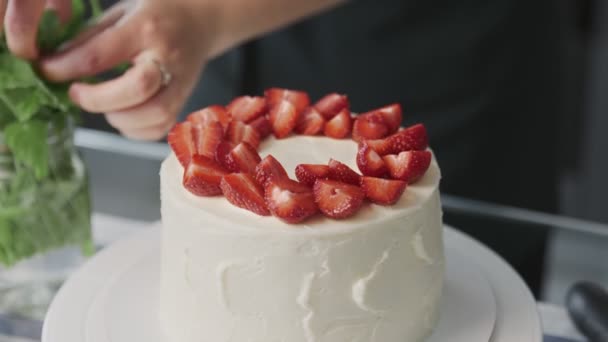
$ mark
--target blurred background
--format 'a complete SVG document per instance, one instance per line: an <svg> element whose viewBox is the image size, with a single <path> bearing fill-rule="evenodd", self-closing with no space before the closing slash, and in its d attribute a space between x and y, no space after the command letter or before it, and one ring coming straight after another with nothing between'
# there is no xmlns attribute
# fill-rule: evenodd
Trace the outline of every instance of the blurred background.
<svg viewBox="0 0 608 342"><path fill-rule="evenodd" d="M427 88L441 87L460 77L467 79L467 70L455 70L455 60L467 57L462 51L479 51L480 56L470 61L472 79L489 76L488 85L505 81L496 91L506 93L495 106L479 104L496 115L477 128L501 136L521 136L521 144L489 146L480 150L486 159L452 160L449 139L432 141L439 151L439 160L447 173L457 175L446 179L445 193L600 222L608 223L608 135L604 132L608 125L608 3L601 0L562 0L512 1L510 5L492 9L478 21L470 19L471 13L484 13L483 1L468 1L443 7L414 0L408 3L414 13L422 13L430 18L438 16L428 41L412 39L412 45L406 47L407 55L421 55L413 59L421 70L433 70L429 74L437 83L423 81L403 75L403 87L388 84L369 86L371 76L358 70L343 74L344 80L328 80L324 87L308 88L313 81L292 82L288 73L265 78L264 48L281 42L285 35L307 36L306 25L324 25L333 18L340 18L346 10L336 10L233 50L210 63L183 114L214 103L224 103L234 96L244 93L257 93L269 86L298 87L310 91L313 98L334 90L350 93L354 108L370 108L404 98L405 115L427 124L432 139L443 134L441 120L436 112L449 112L449 108L438 108L415 99ZM495 231L491 226L510 223L475 220L447 211L446 221L476 236L506 257L524 276L539 298L560 303L573 279L591 279L608 285L608 266L597 260L608 260L608 251L605 242L565 231L540 230L522 225L510 230ZM124 142L129 153L121 155L99 152L84 154L91 166L96 211L152 221L158 219L158 160L151 158L133 164L125 173L128 184L122 184L107 170L121 163L133 162L133 157L166 153L161 144ZM453 41L439 33L451 30L451 26L473 32L486 25L490 33L481 43ZM476 191L464 189L476 177L483 177L489 183L498 184L509 178L518 184L507 191L498 186ZM474 167L487 159L496 163L497 174L477 175L470 170L451 170L456 165ZM115 132L100 115L88 114L83 126L100 131ZM521 161L532 164L509 165L508 155L524 148L529 155ZM508 70L493 74L493 61L516 60ZM297 58L286 52L281 63L296 69L302 66ZM85 134L80 137L82 146L92 146L106 141ZM406 18L412 21L412 32L422 32L432 25ZM372 100L356 100L360 90L353 83L360 83ZM394 100L387 94L387 89L410 94ZM492 26L494 18L513 21L509 24ZM126 186L133 190L116 199L115 194ZM449 138L466 140L472 133L464 129L462 135ZM509 77L529 77L530 82L509 81ZM516 33L512 36L504 36L501 30L510 28ZM424 51L437 52L436 58L426 58ZM545 184L535 188L534 176ZM371 54L380 54L365 47L359 48ZM539 166L529 161L539 157ZM107 8L114 1L103 1ZM314 61L315 54L306 57ZM533 175L526 179L526 171ZM255 69L259 74L249 74Z"/></svg>

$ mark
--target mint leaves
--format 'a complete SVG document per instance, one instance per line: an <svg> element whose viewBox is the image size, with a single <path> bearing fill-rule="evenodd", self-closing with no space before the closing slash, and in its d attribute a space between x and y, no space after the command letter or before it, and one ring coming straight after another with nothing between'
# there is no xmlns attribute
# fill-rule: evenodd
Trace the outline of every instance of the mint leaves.
<svg viewBox="0 0 608 342"><path fill-rule="evenodd" d="M7 142L16 160L23 163L34 170L37 178L42 180L48 173L48 153L43 151L48 137L47 131L40 130L45 121L61 119L57 117L50 118L51 115L60 116L65 120L74 115L77 110L69 99L67 85L50 83L39 76L30 62L14 57L7 49L4 37L0 37L0 128L7 137ZM86 25L85 13L87 9L83 0L72 0L72 17L69 23L62 24L56 12L49 10L44 13L39 27L38 40L39 45L43 51L52 51L67 41L75 37ZM89 5L93 14L98 14L101 10L98 0L90 0Z"/></svg>
<svg viewBox="0 0 608 342"><path fill-rule="evenodd" d="M39 120L31 120L24 122L15 122L8 125L4 131L4 136L5 142L13 154L13 158L19 160L28 167L34 170L34 174L37 179L42 179L46 177L48 173L48 148L46 139L41 139L41 137L47 138L48 126L47 122Z"/></svg>
<svg viewBox="0 0 608 342"><path fill-rule="evenodd" d="M80 244L85 254L92 253L90 218L91 209L86 171L76 156L71 141L71 130L70 123L80 111L69 101L68 84L54 84L42 78L31 63L13 56L8 49L4 38L0 33L0 263L9 266L32 255L70 244ZM77 35L86 25L86 8L84 0L72 0L72 18L69 23L62 24L54 10L45 12L41 20L38 36L38 44L43 52L51 52ZM89 7L94 15L101 11L98 0L89 0Z"/></svg>

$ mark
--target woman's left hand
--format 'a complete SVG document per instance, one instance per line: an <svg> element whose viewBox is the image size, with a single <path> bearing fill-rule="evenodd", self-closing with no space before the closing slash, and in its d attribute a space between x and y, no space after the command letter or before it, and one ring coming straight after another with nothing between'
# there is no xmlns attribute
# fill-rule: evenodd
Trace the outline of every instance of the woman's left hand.
<svg viewBox="0 0 608 342"><path fill-rule="evenodd" d="M212 37L211 14L201 18L201 12L190 7L198 1L178 0L174 1L158 0L121 1L110 9L90 28L64 47L57 54L41 59L41 69L50 80L66 81L94 75L126 62L132 63L132 67L124 74L116 78L99 84L73 83L69 92L73 101L84 109L90 112L105 113L108 122L129 138L145 140L154 140L162 138L174 123L179 112L190 94L209 55L207 37Z"/></svg>

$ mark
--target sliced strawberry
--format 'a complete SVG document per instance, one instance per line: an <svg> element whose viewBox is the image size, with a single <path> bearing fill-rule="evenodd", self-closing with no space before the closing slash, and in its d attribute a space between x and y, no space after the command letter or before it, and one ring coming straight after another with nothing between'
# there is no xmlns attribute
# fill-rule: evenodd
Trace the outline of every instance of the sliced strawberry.
<svg viewBox="0 0 608 342"><path fill-rule="evenodd" d="M295 127L298 120L298 113L294 105L288 101L284 100L273 106L270 112L270 123L272 124L274 135L279 139L287 137L292 131Z"/></svg>
<svg viewBox="0 0 608 342"><path fill-rule="evenodd" d="M369 146L381 156L383 156L387 154L390 154L392 148L390 142L386 139L377 139L375 140L366 140L365 139L363 143L360 143L360 148L364 143Z"/></svg>
<svg viewBox="0 0 608 342"><path fill-rule="evenodd" d="M392 178L405 181L410 184L415 182L421 178L429 168L431 162L432 156L429 151L405 151L396 155L392 154L384 156L383 159L385 162Z"/></svg>
<svg viewBox="0 0 608 342"><path fill-rule="evenodd" d="M415 150L423 151L428 147L428 138L426 129L423 124L417 124L406 128L388 137L387 140L390 146L390 154L396 154L404 151Z"/></svg>
<svg viewBox="0 0 608 342"><path fill-rule="evenodd" d="M258 185L253 176L247 173L233 173L224 176L221 181L220 187L224 195L229 202L236 206L253 212L262 216L268 216L270 213L266 205L264 197L263 189Z"/></svg>
<svg viewBox="0 0 608 342"><path fill-rule="evenodd" d="M217 147L215 154L215 161L221 166L227 170L231 172L238 172L238 167L235 163L231 155L231 152L235 146L235 145L231 143L226 141L222 141Z"/></svg>
<svg viewBox="0 0 608 342"><path fill-rule="evenodd" d="M329 175L329 166L325 165L313 164L298 164L295 170L295 173L298 180L302 183L312 187L317 179L327 179Z"/></svg>
<svg viewBox="0 0 608 342"><path fill-rule="evenodd" d="M297 113L302 113L310 104L310 100L308 95L306 92L294 90L277 88L270 88L265 91L265 96L267 100L268 105L270 108L274 107L278 105L284 100L286 100L293 104L296 109Z"/></svg>
<svg viewBox="0 0 608 342"><path fill-rule="evenodd" d="M224 130L222 126L219 121L210 121L207 125L203 126L195 126L193 129L194 135L194 139L196 146L198 154L213 159L215 158L215 153L218 145L223 139L224 134Z"/></svg>
<svg viewBox="0 0 608 342"><path fill-rule="evenodd" d="M404 151L413 150L425 150L428 146L428 138L426 130L423 124L418 124L405 128L390 136L384 139L366 140L365 141L368 145L380 155L383 156L389 154L397 154Z"/></svg>
<svg viewBox="0 0 608 342"><path fill-rule="evenodd" d="M326 216L337 219L341 219L349 217L353 215L361 208L365 195L361 189L357 186L344 183L338 181L326 180L317 180L313 187L313 191L316 202L321 212Z"/></svg>
<svg viewBox="0 0 608 342"><path fill-rule="evenodd" d="M326 120L324 118L314 107L308 107L303 113L300 117L297 124L295 128L295 132L299 134L306 135L316 135L322 132L324 128Z"/></svg>
<svg viewBox="0 0 608 342"><path fill-rule="evenodd" d="M330 159L328 164L329 168L328 177L329 179L338 181L354 185L359 185L361 176L353 170L346 165L334 159Z"/></svg>
<svg viewBox="0 0 608 342"><path fill-rule="evenodd" d="M363 175L377 177L381 177L385 175L388 171L386 166L381 156L374 150L365 142L360 146L358 153L356 161L359 169Z"/></svg>
<svg viewBox="0 0 608 342"><path fill-rule="evenodd" d="M311 188L294 180L285 177L270 179L265 188L265 199L268 208L273 215L288 223L298 223L309 217L314 215L319 211L315 201L314 195Z"/></svg>
<svg viewBox="0 0 608 342"><path fill-rule="evenodd" d="M349 110L346 108L330 120L325 124L324 132L326 136L338 139L346 138L350 133L352 129L352 123Z"/></svg>
<svg viewBox="0 0 608 342"><path fill-rule="evenodd" d="M263 140L267 138L273 131L272 125L271 125L269 120L266 116L262 116L250 122L249 125L255 129L259 136L261 140Z"/></svg>
<svg viewBox="0 0 608 342"><path fill-rule="evenodd" d="M267 112L267 106L266 99L263 97L241 96L234 99L226 108L231 115L234 120L242 121L247 123L258 118L263 115Z"/></svg>
<svg viewBox="0 0 608 342"><path fill-rule="evenodd" d="M221 181L222 177L228 173L225 169L220 166L211 159L207 157L195 154L185 170L183 178L183 184L186 189L195 195L200 196L213 196L220 195L222 192L219 186Z"/></svg>
<svg viewBox="0 0 608 342"><path fill-rule="evenodd" d="M256 149L246 142L240 142L230 153L231 159L233 160L239 171L249 173L254 173L257 165L260 163L261 159Z"/></svg>
<svg viewBox="0 0 608 342"><path fill-rule="evenodd" d="M353 140L360 142L370 139L378 139L386 137L389 133L389 129L387 124L384 119L379 112L372 112L364 114L358 116L353 125Z"/></svg>
<svg viewBox="0 0 608 342"><path fill-rule="evenodd" d="M349 109L349 102L347 96L335 93L332 93L325 96L318 101L314 106L328 121L338 114L344 109Z"/></svg>
<svg viewBox="0 0 608 342"><path fill-rule="evenodd" d="M369 200L374 203L382 205L393 205L400 199L407 186L406 181L397 180L393 180L371 177L364 177L361 178L361 188Z"/></svg>
<svg viewBox="0 0 608 342"><path fill-rule="evenodd" d="M168 134L168 142L182 166L186 167L190 162L192 157L196 152L196 147L193 135L193 125L189 122L183 122L175 125Z"/></svg>
<svg viewBox="0 0 608 342"><path fill-rule="evenodd" d="M278 178L288 178L288 174L282 165L272 155L268 155L256 166L255 171L256 181L262 186L266 185L267 181L271 179Z"/></svg>
<svg viewBox="0 0 608 342"><path fill-rule="evenodd" d="M195 125L199 125L206 126L209 122L214 121L219 121L225 129L229 126L228 125L232 120L231 116L226 110L223 106L217 105L213 105L192 113L188 115L187 120Z"/></svg>
<svg viewBox="0 0 608 342"><path fill-rule="evenodd" d="M259 145L260 141L260 137L256 130L251 126L244 123L240 121L232 121L229 125L226 133L226 137L228 141L236 145L242 142L247 142L256 149Z"/></svg>
<svg viewBox="0 0 608 342"><path fill-rule="evenodd" d="M402 113L402 108L400 104L396 103L395 104L391 104L376 110L382 117L387 125L389 129L389 133L391 134L398 131L398 130L401 125L403 116Z"/></svg>

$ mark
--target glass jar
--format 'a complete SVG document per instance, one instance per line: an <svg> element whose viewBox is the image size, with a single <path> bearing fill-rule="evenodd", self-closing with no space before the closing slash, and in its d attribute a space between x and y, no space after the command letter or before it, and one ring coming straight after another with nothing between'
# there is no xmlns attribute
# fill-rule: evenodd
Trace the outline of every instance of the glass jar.
<svg viewBox="0 0 608 342"><path fill-rule="evenodd" d="M91 208L87 173L83 163L73 143L74 126L70 122L59 124L49 124L49 131L47 143L49 173L42 179L36 179L34 171L14 159L0 132L0 313L29 318L42 319L52 298L69 273L83 261L83 256L92 253L91 224Z"/></svg>

